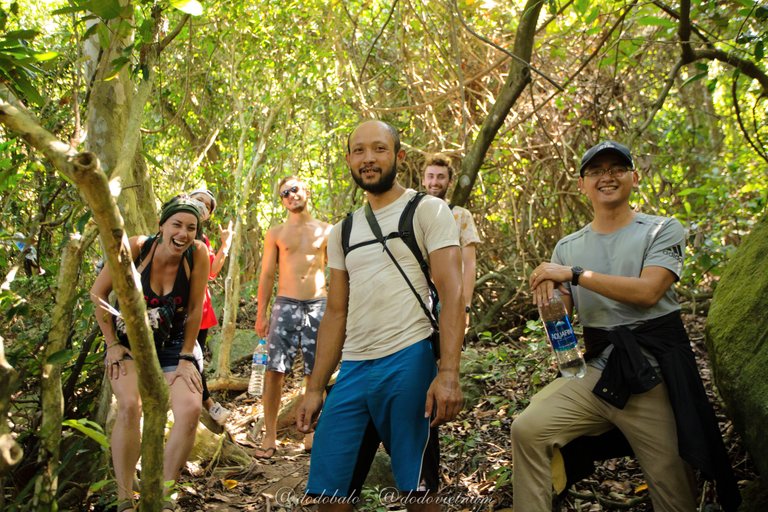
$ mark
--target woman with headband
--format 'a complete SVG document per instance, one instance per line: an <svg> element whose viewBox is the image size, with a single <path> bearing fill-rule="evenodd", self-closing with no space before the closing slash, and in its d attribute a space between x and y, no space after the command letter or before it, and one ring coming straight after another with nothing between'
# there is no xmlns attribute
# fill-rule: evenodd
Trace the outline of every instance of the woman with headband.
<svg viewBox="0 0 768 512"><path fill-rule="evenodd" d="M129 241L134 264L141 277L141 283L159 361L170 389L170 404L175 420L165 446L163 476L165 481L176 481L193 446L201 407L202 382L200 368L202 354L196 342L202 315L204 296L210 264L205 244L197 239L201 216L199 203L186 196L177 196L162 206L157 235L132 237ZM118 494L118 512L135 511L133 500L133 481L141 449L140 423L141 405L136 368L131 355L131 347L120 312L109 305L108 298L113 286L110 270L107 264L100 273L91 289L97 319L106 345L105 366L117 403L117 416L111 437L111 449ZM175 510L175 504L169 499L163 502L163 510ZM173 491L167 488L167 497Z"/></svg>

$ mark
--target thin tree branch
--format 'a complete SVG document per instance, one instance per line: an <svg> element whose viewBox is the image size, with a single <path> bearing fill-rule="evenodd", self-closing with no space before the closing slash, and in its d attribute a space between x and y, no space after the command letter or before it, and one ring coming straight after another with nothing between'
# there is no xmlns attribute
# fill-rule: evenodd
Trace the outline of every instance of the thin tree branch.
<svg viewBox="0 0 768 512"><path fill-rule="evenodd" d="M382 35L386 27L391 19L394 12L397 4L399 0L394 0L388 16L370 47L360 71L359 76L359 81L362 82L363 80L363 75L366 67L374 48L375 48L378 41Z"/></svg>
<svg viewBox="0 0 768 512"><path fill-rule="evenodd" d="M739 105L737 90L738 74L732 82L731 89L732 98L737 120L742 133L749 144L753 149L762 159L768 163L768 155L757 145L753 141L743 122Z"/></svg>
<svg viewBox="0 0 768 512"><path fill-rule="evenodd" d="M682 57L675 65L669 74L663 89L660 94L642 125L636 130L632 138L633 140L640 136L648 127L651 123L656 115L663 105L674 83L674 81L678 74L684 63Z"/></svg>
<svg viewBox="0 0 768 512"><path fill-rule="evenodd" d="M457 3L455 1L454 4L455 10L461 23L468 32L480 40L500 51L522 64L532 71L539 75L560 91L564 91L564 88L553 79L532 65L524 59L516 55L512 52L498 45L487 38L479 34L469 27L460 10Z"/></svg>

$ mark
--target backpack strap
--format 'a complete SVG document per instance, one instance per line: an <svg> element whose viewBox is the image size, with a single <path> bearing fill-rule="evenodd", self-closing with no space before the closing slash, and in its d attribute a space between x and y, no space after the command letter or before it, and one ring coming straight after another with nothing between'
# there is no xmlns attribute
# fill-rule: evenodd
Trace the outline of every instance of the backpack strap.
<svg viewBox="0 0 768 512"><path fill-rule="evenodd" d="M142 245L141 245L139 254L137 258L134 262L134 267L138 268L147 256L151 250L154 243L157 238L157 235L151 235L145 239Z"/></svg>
<svg viewBox="0 0 768 512"><path fill-rule="evenodd" d="M343 219L341 229L341 240L344 257L346 257L350 251L350 247L349 243L351 234L353 215L351 211L347 216Z"/></svg>
<svg viewBox="0 0 768 512"><path fill-rule="evenodd" d="M426 268L425 277L432 296L433 311L431 312L397 260L390 250L386 243L387 239L398 237L405 240L402 231L396 232L384 237L370 205L368 202L365 207L366 218L378 242L382 244L384 250L390 258L417 299L420 306L427 317L435 332L439 331L439 326L437 321L436 306L436 289L430 278L428 266ZM410 236L415 242L415 238L412 234L413 213L415 206L421 198L420 196L414 203L415 196L409 202L401 215L400 224L402 225L404 221L404 217L410 217ZM414 255L418 254L417 258L421 264L424 259L421 253L417 246ZM410 214L406 215L409 205L411 208ZM413 253L413 248L409 246Z"/></svg>
<svg viewBox="0 0 768 512"><path fill-rule="evenodd" d="M430 275L429 266L423 255L416 239L413 225L416 208L421 200L427 194L424 192L418 192L407 204L401 215L398 226L399 236L414 255L431 288L433 286Z"/></svg>

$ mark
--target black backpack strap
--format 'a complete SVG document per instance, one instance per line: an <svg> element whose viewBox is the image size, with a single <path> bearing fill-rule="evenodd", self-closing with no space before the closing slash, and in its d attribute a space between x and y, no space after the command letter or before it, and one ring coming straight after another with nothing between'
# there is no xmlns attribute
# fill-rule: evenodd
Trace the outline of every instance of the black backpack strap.
<svg viewBox="0 0 768 512"><path fill-rule="evenodd" d="M343 252L345 259L350 250L350 245L349 245L352 227L353 215L351 211L347 216L343 219L341 227L341 240Z"/></svg>
<svg viewBox="0 0 768 512"><path fill-rule="evenodd" d="M429 309L422 298L409 279L397 260L388 247L386 243L390 236L385 238L382 233L380 227L370 206L370 203L366 203L365 210L366 218L372 231L378 240L382 245L384 250L393 262L400 273L417 299L422 309L429 320L434 330L438 332L439 328L436 317ZM431 291L435 287L429 276L427 267L426 277ZM406 209L414 202L415 197L407 204ZM401 217L401 223L406 212L405 209ZM413 215L411 212L411 225ZM399 234L402 239L402 233Z"/></svg>
<svg viewBox="0 0 768 512"><path fill-rule="evenodd" d="M432 282L429 266L423 255L416 239L414 227L414 218L417 206L422 199L426 196L426 192L418 192L409 202L404 209L400 219L398 228L400 237L416 258L428 284L433 301L432 316L435 320L438 316L438 293L433 281Z"/></svg>
<svg viewBox="0 0 768 512"><path fill-rule="evenodd" d="M140 249L139 254L137 258L134 262L134 267L138 268L147 256L151 250L154 242L157 238L157 235L151 235L145 239Z"/></svg>
<svg viewBox="0 0 768 512"><path fill-rule="evenodd" d="M431 288L433 287L428 264L423 255L416 239L413 225L416 208L421 200L426 194L423 192L418 192L407 204L402 213L399 222L398 229L400 237L414 255Z"/></svg>

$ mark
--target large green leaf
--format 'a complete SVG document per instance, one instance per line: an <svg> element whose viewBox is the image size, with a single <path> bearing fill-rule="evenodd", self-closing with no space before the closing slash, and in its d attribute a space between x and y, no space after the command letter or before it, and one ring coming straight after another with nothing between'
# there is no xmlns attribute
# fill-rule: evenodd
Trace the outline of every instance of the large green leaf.
<svg viewBox="0 0 768 512"><path fill-rule="evenodd" d="M27 40L35 38L40 32L36 30L16 30L5 33L3 37L9 40Z"/></svg>
<svg viewBox="0 0 768 512"><path fill-rule="evenodd" d="M69 362L72 358L74 354L74 351L70 349L65 349L57 352L53 354L45 361L49 364L63 364Z"/></svg>
<svg viewBox="0 0 768 512"><path fill-rule="evenodd" d="M109 443L107 438L98 424L84 418L78 420L70 419L62 421L63 426L72 428L77 430L98 443L105 449L109 449Z"/></svg>
<svg viewBox="0 0 768 512"><path fill-rule="evenodd" d="M202 6L200 2L196 0L171 0L171 5L175 8L187 14L194 16L198 16L202 14L203 10Z"/></svg>
<svg viewBox="0 0 768 512"><path fill-rule="evenodd" d="M83 3L84 9L92 12L104 20L108 20L116 18L119 16L122 9L118 0L88 0Z"/></svg>
<svg viewBox="0 0 768 512"><path fill-rule="evenodd" d="M655 16L645 16L637 19L637 24L645 26L657 26L667 28L673 28L677 26L676 22L672 20Z"/></svg>

